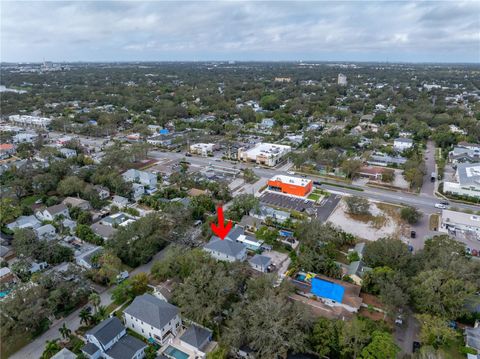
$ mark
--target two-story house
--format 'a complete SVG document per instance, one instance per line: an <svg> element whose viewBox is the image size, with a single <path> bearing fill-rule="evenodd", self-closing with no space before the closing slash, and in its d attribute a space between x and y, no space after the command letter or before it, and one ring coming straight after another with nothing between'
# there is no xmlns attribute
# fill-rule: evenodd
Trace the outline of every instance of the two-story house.
<svg viewBox="0 0 480 359"><path fill-rule="evenodd" d="M237 261L244 261L247 256L247 247L245 244L233 241L227 239L221 240L219 237L213 236L209 243L208 243L202 248L217 260L232 262Z"/></svg>
<svg viewBox="0 0 480 359"><path fill-rule="evenodd" d="M128 182L137 183L143 185L145 188L145 193L150 194L156 191L157 187L157 176L154 174L149 172L136 170L137 169L130 169L122 174L123 179Z"/></svg>
<svg viewBox="0 0 480 359"><path fill-rule="evenodd" d="M147 346L144 342L130 335L126 334L126 329L117 317L112 317L103 321L85 334L87 344L80 349L86 357L90 359L104 358L107 359L141 359L145 356L144 352Z"/></svg>
<svg viewBox="0 0 480 359"><path fill-rule="evenodd" d="M43 209L44 210L39 210L35 213L36 217L40 219L41 220L47 220L51 221L58 217L62 216L65 218L70 218L69 213L68 207L64 204L59 204Z"/></svg>
<svg viewBox="0 0 480 359"><path fill-rule="evenodd" d="M161 345L163 345L176 337L181 328L182 321L177 307L150 294L145 294L136 297L132 303L124 310L124 317L126 327L147 338L151 338Z"/></svg>

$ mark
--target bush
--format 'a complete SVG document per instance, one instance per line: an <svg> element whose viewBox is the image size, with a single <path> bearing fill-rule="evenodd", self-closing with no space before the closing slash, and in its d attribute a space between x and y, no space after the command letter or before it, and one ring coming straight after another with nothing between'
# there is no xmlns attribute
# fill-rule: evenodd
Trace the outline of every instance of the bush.
<svg viewBox="0 0 480 359"><path fill-rule="evenodd" d="M369 209L370 205L368 200L364 198L355 196L351 196L351 197L344 198L347 205L348 211L350 214L359 215L369 215L370 213Z"/></svg>
<svg viewBox="0 0 480 359"><path fill-rule="evenodd" d="M402 207L400 214L402 219L406 221L406 222L410 224L414 224L418 223L418 222L422 216L422 213L417 210L416 208L412 207L404 207L403 209Z"/></svg>

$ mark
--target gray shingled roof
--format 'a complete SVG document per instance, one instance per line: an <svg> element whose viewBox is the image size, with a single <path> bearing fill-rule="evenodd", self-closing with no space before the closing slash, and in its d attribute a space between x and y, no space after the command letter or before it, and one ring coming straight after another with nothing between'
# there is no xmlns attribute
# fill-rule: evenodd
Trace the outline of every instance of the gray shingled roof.
<svg viewBox="0 0 480 359"><path fill-rule="evenodd" d="M94 344L90 342L89 341L86 345L81 348L81 352L82 351L90 355L92 355L99 351L101 349Z"/></svg>
<svg viewBox="0 0 480 359"><path fill-rule="evenodd" d="M96 337L99 342L104 345L108 344L111 340L125 329L120 320L116 317L112 317L103 321L86 333Z"/></svg>
<svg viewBox="0 0 480 359"><path fill-rule="evenodd" d="M249 262L255 265L263 266L264 267L269 265L271 261L271 258L269 257L257 254L249 260Z"/></svg>
<svg viewBox="0 0 480 359"><path fill-rule="evenodd" d="M235 257L243 251L246 247L244 244L227 240L229 239L221 240L219 237L213 236L209 243L204 246L204 248L214 251L222 253L226 255Z"/></svg>
<svg viewBox="0 0 480 359"><path fill-rule="evenodd" d="M208 329L195 325L191 325L184 333L180 338L180 340L193 346L196 348L201 350L206 341L211 337L212 331Z"/></svg>
<svg viewBox="0 0 480 359"><path fill-rule="evenodd" d="M117 359L129 359L133 358L135 354L141 349L147 347L145 343L138 339L130 335L125 335L116 343L106 353L110 358Z"/></svg>
<svg viewBox="0 0 480 359"><path fill-rule="evenodd" d="M65 205L63 204L59 204L46 208L46 209L51 215L55 215L66 210L69 208Z"/></svg>
<svg viewBox="0 0 480 359"><path fill-rule="evenodd" d="M137 296L133 302L124 310L124 313L130 315L156 328L162 328L172 320L179 313L179 309L175 306L150 294L143 294L142 296Z"/></svg>

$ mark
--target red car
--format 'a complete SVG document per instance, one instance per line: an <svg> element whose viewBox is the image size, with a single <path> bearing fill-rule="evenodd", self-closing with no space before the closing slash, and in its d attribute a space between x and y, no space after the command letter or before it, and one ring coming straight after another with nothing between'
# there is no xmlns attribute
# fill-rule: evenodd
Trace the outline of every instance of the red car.
<svg viewBox="0 0 480 359"><path fill-rule="evenodd" d="M477 250L476 249L472 249L471 251L471 255L474 256L478 256L479 254Z"/></svg>

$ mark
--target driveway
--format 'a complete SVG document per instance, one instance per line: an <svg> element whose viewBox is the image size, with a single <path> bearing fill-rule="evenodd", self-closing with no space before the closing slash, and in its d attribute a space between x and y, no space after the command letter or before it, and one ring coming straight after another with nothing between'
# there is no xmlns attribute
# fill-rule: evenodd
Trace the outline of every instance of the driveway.
<svg viewBox="0 0 480 359"><path fill-rule="evenodd" d="M418 341L418 335L420 327L420 324L413 315L412 313L406 313L407 317L402 326L395 326L395 330L394 337L396 344L401 348L402 352L408 354L412 354L413 344L414 341Z"/></svg>
<svg viewBox="0 0 480 359"><path fill-rule="evenodd" d="M65 318L57 321L44 333L40 336L11 356L10 358L17 359L36 359L40 358L44 350L46 341L55 339L60 337L59 328L65 323L68 328L73 332L80 327L80 322L79 313L83 307L78 309ZM133 270L130 274L131 276L142 272L149 273L154 262L163 258L168 247L168 246L156 254L151 261ZM113 290L116 286L113 286L100 293L101 305L106 306L112 303L111 295Z"/></svg>

